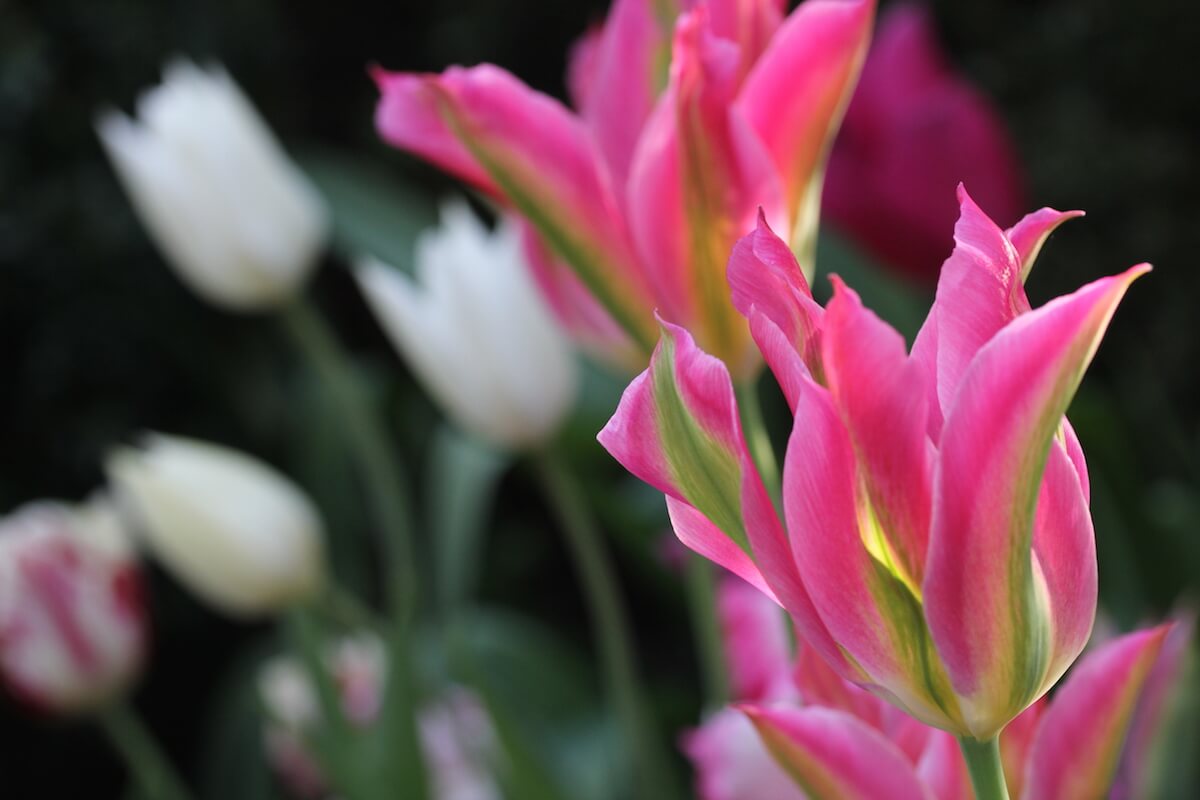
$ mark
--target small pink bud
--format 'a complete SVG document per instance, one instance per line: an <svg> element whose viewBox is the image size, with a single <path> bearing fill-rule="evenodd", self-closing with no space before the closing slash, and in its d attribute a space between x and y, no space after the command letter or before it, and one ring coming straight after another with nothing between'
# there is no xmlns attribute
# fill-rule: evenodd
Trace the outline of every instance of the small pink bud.
<svg viewBox="0 0 1200 800"><path fill-rule="evenodd" d="M140 669L146 647L147 628L140 573L125 534L107 500L98 500L77 509L54 501L29 504L0 521L0 678L16 696L37 708L54 713L83 712L99 706L128 685Z"/></svg>

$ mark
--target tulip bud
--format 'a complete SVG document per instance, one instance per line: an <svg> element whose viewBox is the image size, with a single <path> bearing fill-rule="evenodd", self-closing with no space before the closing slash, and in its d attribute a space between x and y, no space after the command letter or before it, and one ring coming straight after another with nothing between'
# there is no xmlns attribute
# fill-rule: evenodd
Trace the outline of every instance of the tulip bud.
<svg viewBox="0 0 1200 800"><path fill-rule="evenodd" d="M276 611L311 596L321 587L323 571L322 523L314 506L298 487L263 462L227 448L183 438L152 433L141 448L121 448L110 456L106 471L124 508L138 521L138 530L149 548L178 579L206 601L231 615L249 617Z"/></svg>
<svg viewBox="0 0 1200 800"><path fill-rule="evenodd" d="M572 406L577 393L577 375L570 346L539 297L523 259L518 230L506 223L490 234L466 206L458 202L443 207L441 228L423 235L416 245L416 282L380 262L366 261L357 268L357 278L378 319L427 389L460 426L488 442L506 448L521 448L541 442L556 430Z"/></svg>
<svg viewBox="0 0 1200 800"><path fill-rule="evenodd" d="M418 726L422 749L430 774L432 800L497 800L501 797L491 766L496 747L494 732L482 704L470 691L456 687L419 712ZM259 675L259 692L269 719L263 734L269 762L288 788L298 797L313 798L327 795L327 781L317 760L306 744L307 738L321 722L321 711L310 677L299 662L289 657L279 657L268 662ZM384 648L376 637L364 634L343 639L327 650L324 661L339 692L343 712L350 726L366 731L377 722L382 702L387 664Z"/></svg>
<svg viewBox="0 0 1200 800"><path fill-rule="evenodd" d="M145 226L184 282L207 301L232 310L254 310L282 304L311 271L328 234L327 212L315 190L287 156L251 103L221 68L202 69L184 60L166 66L163 84L145 93L138 102L138 120L115 111L106 112L97 122L98 135Z"/></svg>
<svg viewBox="0 0 1200 800"><path fill-rule="evenodd" d="M39 502L23 507L0 522L0 677L15 695L38 708L57 713L80 712L96 708L125 687L138 672L146 649L147 629L137 564L117 517L107 500L98 500L79 509L55 502Z"/></svg>

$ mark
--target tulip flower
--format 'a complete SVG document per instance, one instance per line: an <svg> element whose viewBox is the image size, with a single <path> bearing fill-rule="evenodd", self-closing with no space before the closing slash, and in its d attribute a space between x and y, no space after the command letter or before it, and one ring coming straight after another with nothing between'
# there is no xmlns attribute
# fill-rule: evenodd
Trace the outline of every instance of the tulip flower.
<svg viewBox="0 0 1200 800"><path fill-rule="evenodd" d="M729 372L721 362L701 350L685 329L667 323L650 367L630 384L599 440L629 470L665 493L673 526L682 542L768 593L790 613L800 633L841 676L885 698L922 722L985 743L1054 684L1085 646L1096 612L1096 566L1086 470L1078 440L1063 416L1122 296L1147 265L1101 279L1032 311L1022 283L1044 238L1069 215L1042 209L1004 232L960 191L961 215L955 231L956 249L942 269L936 300L909 354L900 335L864 307L855 293L835 278L833 297L824 310L814 302L795 260L765 224L738 243L728 266L734 302L743 312L796 417L783 468L781 521L746 446Z"/></svg>
<svg viewBox="0 0 1200 800"><path fill-rule="evenodd" d="M740 377L752 376L758 365L746 326L729 302L724 276L725 256L738 237L752 228L759 205L788 237L810 267L825 158L866 51L874 8L874 0L808 0L784 20L782 0L716 0L686 3L616 0L605 26L586 36L573 52L569 76L575 112L492 65L450 68L440 75L374 72L381 94L375 122L382 137L473 184L523 217L533 269L551 306L584 346L622 365L643 365L655 338L654 310L694 331L706 348L726 359Z"/></svg>
<svg viewBox="0 0 1200 800"><path fill-rule="evenodd" d="M207 301L230 310L255 310L282 306L311 272L327 238L329 225L326 209L314 188L290 160L250 102L221 68L202 69L183 60L167 65L163 83L139 98L137 120L110 110L96 123L99 137L138 214L169 263L188 287Z"/></svg>
<svg viewBox="0 0 1200 800"><path fill-rule="evenodd" d="M0 678L15 696L44 711L63 714L97 710L122 691L139 674L147 644L147 622L136 558L113 509L101 498L79 508L51 501L29 504L0 521Z"/></svg>
<svg viewBox="0 0 1200 800"><path fill-rule="evenodd" d="M455 687L421 710L417 724L423 752L430 769L433 800L498 800L501 796L492 767L496 749L495 735L481 702L468 690ZM306 741L321 723L321 711L310 679L300 662L288 657L276 657L265 665L259 674L259 693L268 718L264 728L264 741L270 765L297 798L318 798L328 796L327 778ZM387 666L385 649L379 639L365 634L342 639L327 651L325 662L340 693L340 700L347 722L356 730L369 731L379 719Z"/></svg>
<svg viewBox="0 0 1200 800"><path fill-rule="evenodd" d="M231 449L182 437L150 434L140 447L119 448L108 458L107 473L116 494L148 548L189 589L220 610L240 618L269 614L312 597L322 586L324 570L322 522L310 500L287 478L257 459Z"/></svg>
<svg viewBox="0 0 1200 800"><path fill-rule="evenodd" d="M823 205L830 223L882 262L912 277L932 282L953 244L949 234L957 212L950 190L960 182L967 184L983 209L1005 225L1016 221L1024 208L1021 164L1000 115L982 92L952 68L939 45L930 12L924 5L906 2L890 6L881 17L877 34L863 68L861 78L830 156Z"/></svg>
<svg viewBox="0 0 1200 800"><path fill-rule="evenodd" d="M740 611L735 619L724 614L723 634L728 653L747 661L754 650L764 654L756 669L774 673L776 690L765 695L739 695L741 711L732 707L711 717L685 740L685 749L697 769L700 800L802 800L808 798L932 798L936 800L970 800L974 796L958 745L948 733L923 725L836 674L811 648L802 647L794 663L775 648L779 607L738 580L730 580L721 587L721 607L727 607L734 596ZM1069 800L1121 795L1128 787L1112 779L1119 763L1123 772L1135 771L1148 759L1143 740L1133 732L1138 728L1151 737L1164 723L1162 699L1177 681L1192 629L1178 623L1123 636L1098 647L1080 661L1054 696L1030 707L1005 729L1000 740L1002 766L1012 798L1060 797ZM891 769L869 768L867 779L883 774L893 781L867 786L860 771L875 758ZM773 752L779 763L767 760Z"/></svg>
<svg viewBox="0 0 1200 800"><path fill-rule="evenodd" d="M574 404L579 387L573 352L536 290L526 268L517 227L506 220L490 233L464 203L453 203L442 208L441 228L423 234L417 242L415 282L394 268L369 259L356 268L357 279L376 316L425 387L460 426L485 441L505 449L521 449L535 445L555 433Z"/></svg>

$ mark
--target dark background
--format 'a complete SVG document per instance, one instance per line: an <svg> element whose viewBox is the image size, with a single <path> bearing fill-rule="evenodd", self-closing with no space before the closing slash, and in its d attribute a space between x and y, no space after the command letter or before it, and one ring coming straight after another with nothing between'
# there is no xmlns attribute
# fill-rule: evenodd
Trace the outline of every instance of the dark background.
<svg viewBox="0 0 1200 800"><path fill-rule="evenodd" d="M344 459L321 448L337 435L299 370L275 319L234 316L210 309L189 295L167 270L139 227L96 142L91 121L109 104L129 110L138 91L158 81L161 63L174 53L223 62L295 154L338 151L369 172L406 184L431 200L454 187L434 172L376 142L371 122L375 94L364 65L436 70L448 64L492 61L560 97L566 46L606 9L604 0L441 0L437 3L318 1L9 0L0 4L0 511L39 497L81 498L99 484L105 449L147 427L231 443L285 467L314 492L338 527L360 526L362 512L345 499ZM1200 85L1194 64L1200 6L1167 1L934 2L942 38L955 62L996 100L1014 135L1030 177L1032 207L1085 208L1089 216L1064 228L1044 252L1029 289L1035 304L1140 261L1152 261L1156 272L1138 283L1119 313L1072 413L1092 469L1104 608L1123 627L1162 614L1195 586L1200 568L1200 480L1197 380L1200 283ZM151 574L157 640L153 666L136 699L189 777L211 779L223 704L246 653L262 649L267 627L233 625L200 608L156 571ZM482 592L488 599L537 617L577 650L587 646L582 616L555 538L546 532L527 475L519 469L504 481ZM122 773L97 734L86 724L31 720L9 703L0 705L0 795L7 797L119 797ZM694 718L696 693L675 579L653 560L654 543L628 530L617 544L660 705L672 727ZM398 443L419 460L434 416L371 320L337 258L331 256L311 288L388 403ZM613 388L607 385L576 423L579 457L603 484L621 474L588 443Z"/></svg>

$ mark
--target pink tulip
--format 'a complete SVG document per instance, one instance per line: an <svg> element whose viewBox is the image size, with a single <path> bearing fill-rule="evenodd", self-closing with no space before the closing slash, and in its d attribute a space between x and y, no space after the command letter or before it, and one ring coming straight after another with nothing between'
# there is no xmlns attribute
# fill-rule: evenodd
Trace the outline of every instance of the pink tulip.
<svg viewBox="0 0 1200 800"><path fill-rule="evenodd" d="M921 724L837 675L808 648L802 648L794 667L770 645L774 637L763 623L777 607L763 596L755 598L731 581L721 587L721 607L733 603L741 611L722 626L728 655L749 661L755 641L766 646L759 666L795 683L768 696L741 696L744 711L754 725L732 708L714 715L685 739L685 749L697 770L699 797L703 800L801 800L805 797L880 797L970 800L975 796L956 740L946 732ZM1148 757L1139 728L1150 737L1161 727L1164 715L1161 700L1175 685L1191 631L1190 625L1167 625L1117 638L1097 648L1080 661L1050 702L1040 701L1016 718L1003 732L999 743L1010 796L1029 800L1050 797L1078 800L1107 796L1123 798L1130 787L1113 779L1119 763L1123 772L1143 766ZM886 772L879 764L885 764L892 782L870 786L862 780Z"/></svg>
<svg viewBox="0 0 1200 800"><path fill-rule="evenodd" d="M147 622L138 566L113 510L100 500L79 509L46 501L25 506L0 522L0 678L16 696L36 708L51 713L73 713L95 710L125 688L140 671L147 642Z"/></svg>
<svg viewBox="0 0 1200 800"><path fill-rule="evenodd" d="M950 193L955 184L966 182L978 202L992 217L1006 224L1016 221L1025 205L1021 165L1000 116L985 95L951 67L938 42L931 15L924 5L908 2L891 6L881 17L878 32L830 158L823 202L830 223L884 263L915 278L932 281L953 244L948 234L957 212Z"/></svg>
<svg viewBox="0 0 1200 800"><path fill-rule="evenodd" d="M782 0L617 0L604 26L587 33L572 53L568 82L576 112L528 87L496 66L452 67L439 75L375 72L381 95L375 122L385 141L426 159L492 195L525 220L533 272L558 316L584 345L613 361L642 366L656 336L654 311L693 330L705 347L726 359L740 377L752 374L758 363L745 322L730 304L725 279L726 256L737 238L753 228L758 208L788 235L810 268L825 158L867 48L875 0L808 0L784 20Z"/></svg>
<svg viewBox="0 0 1200 800"><path fill-rule="evenodd" d="M1138 266L1032 310L1022 286L1041 241L1069 215L1043 209L1008 231L1000 230L961 190L955 250L943 268L934 305L912 349L835 277L833 298L824 310L815 303L795 261L764 224L738 244L728 267L734 300L792 407L796 419L783 468L781 521L746 446L729 372L720 361L700 350L686 330L667 323L650 367L632 382L599 441L632 472L665 493L675 532L685 544L761 589L787 609L804 639L841 675L933 726L986 742L1052 686L1079 654L1091 631L1096 605L1096 564L1083 453L1063 415L1125 290L1148 266Z"/></svg>

